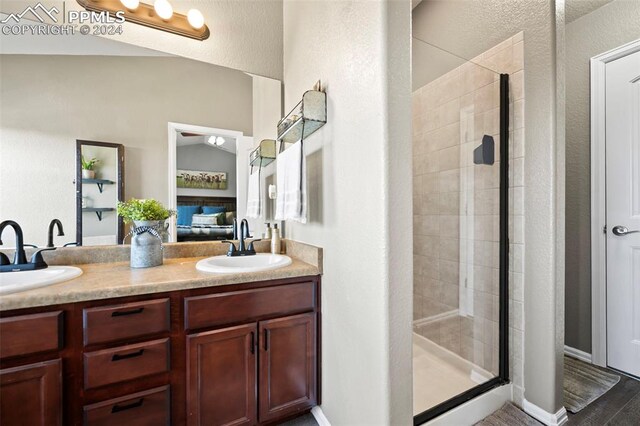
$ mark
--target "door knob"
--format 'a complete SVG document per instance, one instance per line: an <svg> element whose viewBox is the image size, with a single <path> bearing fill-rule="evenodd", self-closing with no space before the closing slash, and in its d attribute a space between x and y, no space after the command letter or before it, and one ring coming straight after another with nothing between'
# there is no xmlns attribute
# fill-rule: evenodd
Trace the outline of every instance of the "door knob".
<svg viewBox="0 0 640 426"><path fill-rule="evenodd" d="M623 236L634 233L640 233L640 230L637 230L629 231L627 227L619 225L614 227L613 227L612 231L614 235L619 236Z"/></svg>

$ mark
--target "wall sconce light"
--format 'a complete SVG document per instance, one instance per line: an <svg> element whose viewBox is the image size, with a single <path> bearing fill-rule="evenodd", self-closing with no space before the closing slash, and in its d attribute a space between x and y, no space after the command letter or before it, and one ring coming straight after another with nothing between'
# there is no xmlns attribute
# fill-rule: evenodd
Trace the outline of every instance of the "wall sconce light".
<svg viewBox="0 0 640 426"><path fill-rule="evenodd" d="M126 21L161 30L202 41L210 36L209 28L205 24L203 14L197 9L190 9L186 15L175 12L169 0L155 0L153 5L142 3L138 0L76 0L80 5L88 11L99 12L107 12L114 17L116 13L122 11Z"/></svg>

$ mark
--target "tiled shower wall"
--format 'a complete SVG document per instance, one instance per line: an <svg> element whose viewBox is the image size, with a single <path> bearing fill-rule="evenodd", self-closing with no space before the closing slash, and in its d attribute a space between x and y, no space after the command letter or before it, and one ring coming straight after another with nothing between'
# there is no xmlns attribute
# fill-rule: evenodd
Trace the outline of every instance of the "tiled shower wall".
<svg viewBox="0 0 640 426"><path fill-rule="evenodd" d="M524 99L524 40L521 32L413 93L414 253L414 318L416 331L438 344L494 374L498 372L498 344L499 164L499 73L510 73L510 206L509 211L510 253L510 342L511 374L516 387L522 388L523 298L523 233ZM490 165L473 165L473 149L479 146L484 134L493 136L496 143L496 164Z"/></svg>

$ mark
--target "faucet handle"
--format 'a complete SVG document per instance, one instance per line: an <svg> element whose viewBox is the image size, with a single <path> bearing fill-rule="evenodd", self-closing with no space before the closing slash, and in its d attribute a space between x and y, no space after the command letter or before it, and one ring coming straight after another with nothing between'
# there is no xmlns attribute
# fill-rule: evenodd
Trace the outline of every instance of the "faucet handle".
<svg viewBox="0 0 640 426"><path fill-rule="evenodd" d="M0 265L8 265L11 263L9 259L5 254L0 252Z"/></svg>
<svg viewBox="0 0 640 426"><path fill-rule="evenodd" d="M254 243L257 242L262 241L262 239L253 239L249 244L247 250L250 251L255 252Z"/></svg>
<svg viewBox="0 0 640 426"><path fill-rule="evenodd" d="M237 250L235 245L234 242L227 240L222 240L221 243L227 243L229 244L229 248L227 254L227 256L233 256L236 251Z"/></svg>
<svg viewBox="0 0 640 426"><path fill-rule="evenodd" d="M33 254L30 260L30 263L35 265L35 269L43 269L48 267L47 263L44 260L41 253L44 251L52 251L57 249L54 247L52 248L44 248L37 251Z"/></svg>

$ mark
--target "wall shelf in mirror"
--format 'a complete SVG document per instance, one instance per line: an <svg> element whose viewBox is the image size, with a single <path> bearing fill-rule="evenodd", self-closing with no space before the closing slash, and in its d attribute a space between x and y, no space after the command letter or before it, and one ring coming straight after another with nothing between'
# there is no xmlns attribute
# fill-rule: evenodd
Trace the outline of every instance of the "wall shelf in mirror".
<svg viewBox="0 0 640 426"><path fill-rule="evenodd" d="M105 212L115 211L115 208L82 208L82 212L84 213L95 212L97 216L99 221L102 221L104 211Z"/></svg>
<svg viewBox="0 0 640 426"><path fill-rule="evenodd" d="M87 179L83 178L82 181L83 184L96 184L101 194L103 191L103 186L106 185L111 185L115 184L115 182L110 180L102 179Z"/></svg>
<svg viewBox="0 0 640 426"><path fill-rule="evenodd" d="M249 163L251 167L264 167L269 164L273 162L276 158L276 141L271 139L266 139L261 141L258 147L250 153L249 159Z"/></svg>
<svg viewBox="0 0 640 426"><path fill-rule="evenodd" d="M284 144L287 143L291 144L305 139L326 124L327 118L326 93L319 90L309 90L303 94L302 100L278 123L277 128L278 135L277 140L281 142L280 149L281 153L284 149Z"/></svg>

